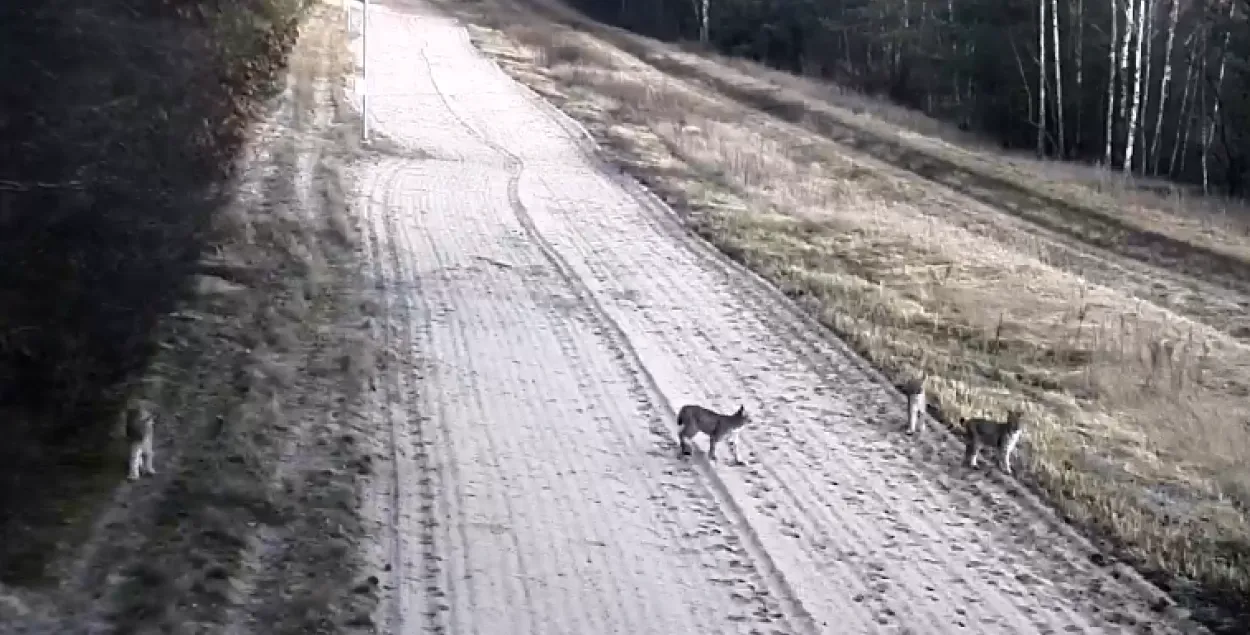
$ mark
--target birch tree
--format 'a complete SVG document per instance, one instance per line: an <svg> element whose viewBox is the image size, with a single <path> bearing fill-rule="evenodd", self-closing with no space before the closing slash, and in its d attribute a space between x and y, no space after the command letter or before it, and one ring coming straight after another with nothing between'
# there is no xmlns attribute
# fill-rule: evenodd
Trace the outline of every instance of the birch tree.
<svg viewBox="0 0 1250 635"><path fill-rule="evenodd" d="M699 32L700 44L707 45L709 41L709 8L710 0L701 0L700 23L700 30Z"/></svg>
<svg viewBox="0 0 1250 635"><path fill-rule="evenodd" d="M1135 42L1134 77L1132 98L1129 110L1129 119L1125 139L1125 146L1123 164L1123 169L1127 172L1131 172L1132 168L1136 141L1138 116L1141 110L1141 100L1143 77L1142 59L1145 28L1144 14L1147 0L1138 0L1134 12L1134 25L1136 29Z"/></svg>
<svg viewBox="0 0 1250 635"><path fill-rule="evenodd" d="M1145 177L1148 165L1147 128L1144 122L1148 116L1150 104L1152 69L1152 44L1155 33L1155 0L1142 0L1144 12L1144 38L1138 45L1144 47L1143 62L1144 67L1141 71L1142 81L1142 93L1140 111L1140 119L1142 123L1136 138L1140 143L1139 148L1142 153L1139 158L1140 174Z"/></svg>
<svg viewBox="0 0 1250 635"><path fill-rule="evenodd" d="M1170 8L1167 26L1167 34L1163 59L1164 66L1160 84L1160 93L1157 105L1157 113L1153 133L1151 137L1151 146L1148 154L1153 161L1151 172L1158 175L1160 158L1159 151L1159 140L1162 134L1162 126L1168 103L1168 93L1172 78L1172 61L1173 49L1179 14L1180 0L1170 0Z"/></svg>
<svg viewBox="0 0 1250 635"><path fill-rule="evenodd" d="M699 27L699 42L703 45L707 45L709 41L709 4L710 0L692 0L693 8L695 12Z"/></svg>
<svg viewBox="0 0 1250 635"><path fill-rule="evenodd" d="M1215 94L1211 114L1209 118L1203 140L1201 161L1202 177L1202 185L1204 194L1209 194L1209 161L1210 147L1214 137L1215 127L1219 119L1221 103L1221 93L1226 72L1227 54L1231 27L1235 13L1236 3L1229 2L1228 25L1224 30L1222 44L1220 49L1218 70L1214 88Z"/></svg>
<svg viewBox="0 0 1250 635"><path fill-rule="evenodd" d="M1047 69L1046 65L1047 57L1046 51L1047 13L1047 0L1038 0L1039 14L1038 43L1039 58L1038 63L1038 106L1037 129L1037 156L1041 158L1045 157L1045 135L1047 127L1046 88Z"/></svg>
<svg viewBox="0 0 1250 635"><path fill-rule="evenodd" d="M1083 137L1083 117L1085 98L1084 81L1084 65L1083 52L1085 44L1084 28L1085 24L1084 7L1084 0L1078 0L1073 15L1076 20L1076 35L1073 50L1073 56L1075 68L1076 104L1076 119L1074 144L1078 152L1081 152Z"/></svg>
<svg viewBox="0 0 1250 635"><path fill-rule="evenodd" d="M1105 121L1105 135L1104 165L1109 169L1112 163L1115 115L1118 108L1118 93L1117 89L1118 77L1116 70L1119 65L1119 47L1117 27L1119 7L1116 0L1109 0L1111 21L1110 38L1108 48L1108 64L1107 103Z"/></svg>
<svg viewBox="0 0 1250 635"><path fill-rule="evenodd" d="M1201 31L1197 30L1190 34L1186 41L1184 48L1186 52L1186 75L1174 141L1168 171L1169 175L1176 175L1178 170L1177 161L1179 156L1182 167L1189 140L1189 133L1193 125L1193 103L1191 99L1196 81L1195 67L1197 66L1197 58L1194 54L1194 48L1191 44ZM1198 37L1198 42L1202 41L1203 37Z"/></svg>
<svg viewBox="0 0 1250 635"><path fill-rule="evenodd" d="M1055 90L1057 134L1058 143L1057 147L1060 159L1066 159L1063 88L1063 77L1061 69L1061 49L1059 17L1057 0L1050 0L1051 11L1050 11L1053 22L1052 35L1052 43Z"/></svg>
<svg viewBox="0 0 1250 635"><path fill-rule="evenodd" d="M1137 4L1137 0L1124 0L1123 6L1125 22L1121 40L1121 47L1118 71L1119 75L1120 95L1119 119L1122 123L1127 120L1130 101L1128 70L1130 61L1131 48L1136 33L1135 20Z"/></svg>

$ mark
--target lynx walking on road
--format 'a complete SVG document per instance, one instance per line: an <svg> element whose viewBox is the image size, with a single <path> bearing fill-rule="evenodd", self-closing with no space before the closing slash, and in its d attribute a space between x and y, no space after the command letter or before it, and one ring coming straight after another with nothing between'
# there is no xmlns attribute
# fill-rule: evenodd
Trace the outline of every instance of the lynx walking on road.
<svg viewBox="0 0 1250 635"><path fill-rule="evenodd" d="M1023 435L1023 411L1014 408L1008 414L1006 422L1001 422L978 418L968 419L961 419L966 435L965 464L969 467L976 468L981 449L987 446L996 447L998 465L1005 474L1011 474L1010 461Z"/></svg>
<svg viewBox="0 0 1250 635"><path fill-rule="evenodd" d="M689 441L701 432L709 436L708 461L716 461L715 453L718 442L724 439L730 448L735 464L742 464L737 441L739 430L750 423L750 418L742 405L733 415L724 415L697 405L684 405L679 412L677 422L679 428L678 437L682 456L688 456L691 452Z"/></svg>
<svg viewBox="0 0 1250 635"><path fill-rule="evenodd" d="M137 480L141 474L150 476L156 473L154 467L153 438L155 419L148 405L142 401L138 401L127 406L123 415L124 419L124 434L129 448L129 466L128 479Z"/></svg>
<svg viewBox="0 0 1250 635"><path fill-rule="evenodd" d="M924 423L922 419L922 415L926 407L926 397L923 383L923 379L917 378L907 382L902 386L902 390L907 399L907 434L911 435L923 430Z"/></svg>

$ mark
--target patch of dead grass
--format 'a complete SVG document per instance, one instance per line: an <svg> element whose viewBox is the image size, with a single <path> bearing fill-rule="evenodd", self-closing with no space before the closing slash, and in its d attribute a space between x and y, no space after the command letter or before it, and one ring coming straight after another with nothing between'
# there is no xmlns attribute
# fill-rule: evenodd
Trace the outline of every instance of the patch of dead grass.
<svg viewBox="0 0 1250 635"><path fill-rule="evenodd" d="M896 381L921 371L944 419L981 414L1000 418L1010 407L1027 406L1038 418L1027 454L1031 477L1070 520L1114 538L1122 553L1163 586L1196 609L1213 604L1240 609L1250 589L1250 476L1243 467L1250 461L1250 348L1225 332L1113 285L1115 274L1099 282L1003 235L1012 233L1008 212L987 210L975 218L965 211L976 205L925 181L891 172L807 131L745 109L702 86L678 80L597 39L493 4L487 17L462 10L464 19L489 27L472 29L475 40L510 72L581 121L636 175L668 200L680 202L694 230L786 291Z"/></svg>
<svg viewBox="0 0 1250 635"><path fill-rule="evenodd" d="M190 623L228 625L243 619L265 624L271 633L352 632L368 628L377 589L361 589L355 547L363 532L358 516L360 480L369 474L369 460L352 440L362 396L372 382L374 346L365 327L357 236L346 196L357 146L338 142L360 132L344 93L344 75L349 69L342 8L329 4L313 8L291 57L288 98L281 99L273 121L257 128L252 176L245 178L242 198L219 216L214 271L255 271L230 305L197 307L218 329L211 333L199 319L166 363L169 373L183 373L177 394L160 400L198 418L178 433L200 437L178 460L175 474L153 512L164 535L150 536L124 573L126 583L116 594L116 623L122 631L153 623L177 630Z"/></svg>
<svg viewBox="0 0 1250 635"><path fill-rule="evenodd" d="M0 619L19 628L36 624L46 632L80 632L88 621L106 621L118 632L236 631L256 623L273 633L368 632L377 589L363 587L355 546L363 532L357 512L360 487L372 461L354 443L363 393L373 381L373 346L365 320L357 238L344 192L349 191L355 146L338 144L360 130L341 92L347 55L341 6L313 8L291 55L286 94L275 100L272 115L252 127L235 193L200 236L208 246L195 267L191 297L160 324L157 351L136 394L156 405L157 476L117 488L111 507L100 513L84 545L70 545L58 570L59 590L0 590ZM106 467L113 482L125 473L121 459Z"/></svg>
<svg viewBox="0 0 1250 635"><path fill-rule="evenodd" d="M585 32L672 76L714 89L721 95L807 129L985 203L998 206L1021 218L1123 256L1209 280L1242 292L1250 291L1250 249L1242 239L1250 228L1250 218L1244 205L1189 195L1184 188L1163 188L1093 169L1082 170L1071 164L1032 160L987 149L968 135L947 130L928 117L842 88L836 88L748 63L688 51L589 20L555 0L526 0L525 7L544 17Z"/></svg>

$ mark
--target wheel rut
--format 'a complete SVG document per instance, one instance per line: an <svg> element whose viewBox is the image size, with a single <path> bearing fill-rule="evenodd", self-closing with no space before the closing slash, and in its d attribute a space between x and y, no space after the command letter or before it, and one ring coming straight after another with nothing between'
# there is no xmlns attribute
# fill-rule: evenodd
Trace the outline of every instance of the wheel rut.
<svg viewBox="0 0 1250 635"><path fill-rule="evenodd" d="M443 106L468 134L496 153L505 162L509 175L507 186L509 207L530 241L536 245L552 268L584 308L587 319L597 323L617 357L630 365L640 380L634 391L642 399L652 399L665 412L677 412L650 373L625 332L571 267L545 238L536 226L519 190L527 167L523 158L487 137L473 124L458 113L453 103L439 87L436 73L427 54L428 48L423 46L420 52L433 88ZM695 466L705 481L706 490L718 504L724 521L743 535L742 549L760 570L770 592L782 605L785 615L792 616L791 628L804 632L815 632L815 626L806 610L794 598L794 592L759 541L739 506L715 473L704 464Z"/></svg>
<svg viewBox="0 0 1250 635"><path fill-rule="evenodd" d="M1083 544L1058 531L1054 520L1023 502L1009 483L961 471L948 439L909 440L898 433L904 412L898 395L843 346L829 339L780 294L698 241L635 184L601 170L567 126L473 50L461 28L420 4L396 2L371 14L371 108L379 130L422 155L381 157L363 168L369 175L360 196L384 317L377 333L390 353L375 419L389 437L390 476L378 484L378 525L391 533L376 555L392 567L385 622L393 633L418 628L454 633L944 632L961 630L1118 632L1152 622L1146 598L1090 563ZM693 401L727 412L744 402L757 420L745 439L749 464L740 468L677 457L674 407Z"/></svg>
<svg viewBox="0 0 1250 635"><path fill-rule="evenodd" d="M410 465L393 471L397 502L389 519L398 528L391 543L393 585L401 591L386 612L393 625L426 622L436 631L491 633L506 627L514 632L700 632L701 624L725 622L724 632L777 629L780 612L718 507L709 501L672 450L669 418L654 406L642 382L619 364L625 354L518 225L502 215L471 222L472 214L459 215L452 232L422 224L422 217L439 208L424 197L442 196L423 184L450 179L462 166L451 163L398 160L375 168L371 250L383 292L396 301L383 303L394 336L386 348L410 358L390 371L392 393L411 394L405 374L426 386L389 419L396 429L395 462ZM434 477L421 476L406 448L422 442L439 449L423 465ZM635 522L641 544L620 541L622 513ZM686 563L662 574L630 562ZM411 490L415 479L435 503L422 507ZM613 513L589 512L586 504L610 502ZM602 460L623 461L630 469L604 471ZM437 566L409 567L418 554ZM484 203L468 195L467 207ZM586 444L588 434L603 440ZM711 594L708 602L690 601Z"/></svg>

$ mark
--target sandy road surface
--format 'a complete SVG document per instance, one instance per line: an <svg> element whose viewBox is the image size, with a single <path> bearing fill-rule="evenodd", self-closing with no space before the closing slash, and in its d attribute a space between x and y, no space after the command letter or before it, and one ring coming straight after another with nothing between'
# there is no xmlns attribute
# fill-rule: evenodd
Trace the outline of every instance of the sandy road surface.
<svg viewBox="0 0 1250 635"><path fill-rule="evenodd" d="M572 126L476 53L460 26L419 3L395 1L370 9L370 122L402 148L363 165L358 203L384 312L375 334L388 348L374 419L390 462L380 468L371 505L379 536L375 556L388 572L379 621L385 632L502 633L913 633L1169 632L1138 587L1092 563L1089 549L994 476L960 471L956 454L928 452L899 434L901 400L771 291L687 236L669 213L592 160ZM728 412L743 402L758 420L744 442L747 466L679 460L673 434L674 409L693 400Z"/></svg>

